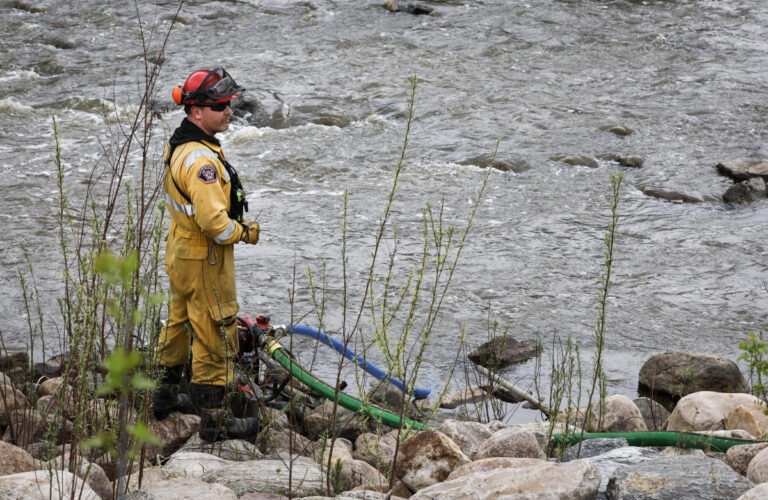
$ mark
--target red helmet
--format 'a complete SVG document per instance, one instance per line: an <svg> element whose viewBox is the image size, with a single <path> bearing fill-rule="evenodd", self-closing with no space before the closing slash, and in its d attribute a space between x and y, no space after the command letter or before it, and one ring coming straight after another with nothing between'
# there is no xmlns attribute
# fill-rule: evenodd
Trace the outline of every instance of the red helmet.
<svg viewBox="0 0 768 500"><path fill-rule="evenodd" d="M239 86L229 74L222 68L217 68L211 71L205 70L197 70L190 75L185 82L183 87L176 86L172 92L173 99L176 104L187 104L199 106L209 106L214 103L228 101L240 94L237 93L245 91L245 88Z"/></svg>

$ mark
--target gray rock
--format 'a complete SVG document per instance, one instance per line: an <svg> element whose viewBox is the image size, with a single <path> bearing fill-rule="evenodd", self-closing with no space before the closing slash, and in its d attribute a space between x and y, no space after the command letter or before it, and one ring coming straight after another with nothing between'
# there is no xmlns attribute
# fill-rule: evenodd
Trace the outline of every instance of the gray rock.
<svg viewBox="0 0 768 500"><path fill-rule="evenodd" d="M48 500L52 498L57 499L101 500L99 496L81 479L68 472L53 469L53 471L39 470L9 475L0 477L0 498L8 500Z"/></svg>
<svg viewBox="0 0 768 500"><path fill-rule="evenodd" d="M208 472L224 467L228 466L233 462L210 454L191 451L184 451L180 450L173 454L164 466L164 470L178 477L197 478Z"/></svg>
<svg viewBox="0 0 768 500"><path fill-rule="evenodd" d="M640 411L646 423L646 425L649 431L659 431L663 430L669 416L670 412L659 403L647 397L640 397L633 400L633 401Z"/></svg>
<svg viewBox="0 0 768 500"><path fill-rule="evenodd" d="M737 500L765 500L768 496L768 483L762 483L749 490L739 497Z"/></svg>
<svg viewBox="0 0 768 500"><path fill-rule="evenodd" d="M655 186L642 186L641 191L648 196L675 202L678 201L686 203L699 203L704 201L704 198L698 195L684 193L671 189Z"/></svg>
<svg viewBox="0 0 768 500"><path fill-rule="evenodd" d="M635 447L624 447L611 450L599 455L588 458L600 471L602 477L598 491L598 499L605 498L609 480L618 467L637 464L653 459L662 458L662 453L647 448Z"/></svg>
<svg viewBox="0 0 768 500"><path fill-rule="evenodd" d="M768 180L768 160L759 158L738 158L736 159L723 161L716 166L716 170L720 174L731 178L738 182L756 177L761 177Z"/></svg>
<svg viewBox="0 0 768 500"><path fill-rule="evenodd" d="M458 421L451 419L445 421L440 427L440 431L456 443L467 456L473 459L483 443L495 433L484 424L477 422Z"/></svg>
<svg viewBox="0 0 768 500"><path fill-rule="evenodd" d="M255 445L247 441L240 439L227 440L210 443L203 441L197 433L190 437L188 441L176 452L198 452L213 455L221 458L225 460L236 461L256 460L264 456Z"/></svg>
<svg viewBox="0 0 768 500"><path fill-rule="evenodd" d="M237 500L237 496L231 489L219 484L211 484L192 478L174 478L166 481L155 483L145 489L155 500L198 500L207 498L221 500Z"/></svg>
<svg viewBox="0 0 768 500"><path fill-rule="evenodd" d="M663 404L668 401L673 402L686 395L701 391L709 391L727 393L740 393L747 392L748 386L739 368L733 361L717 356L706 354L683 352L668 352L653 356L643 365L639 373L638 390L641 395L647 395Z"/></svg>
<svg viewBox="0 0 768 500"><path fill-rule="evenodd" d="M605 397L603 408L598 404L591 407L591 416L588 431L593 432L646 432L647 428L643 417L638 407L626 396L618 394Z"/></svg>
<svg viewBox="0 0 768 500"><path fill-rule="evenodd" d="M749 203L761 198L765 198L768 191L765 182L762 178L751 178L751 179L740 182L728 188L723 195L723 201L730 203L741 203L739 204Z"/></svg>
<svg viewBox="0 0 768 500"><path fill-rule="evenodd" d="M712 499L735 498L755 486L752 482L738 474L720 460L700 457L666 457L648 460L639 464L618 467L609 481L606 494L607 499L674 499L681 498Z"/></svg>
<svg viewBox="0 0 768 500"><path fill-rule="evenodd" d="M569 165L576 166L583 166L591 168L595 168L599 167L599 162L594 158L590 156L578 154L568 155L561 157L554 157L553 159L560 161Z"/></svg>
<svg viewBox="0 0 768 500"><path fill-rule="evenodd" d="M469 359L474 363L490 369L501 369L514 364L526 361L536 356L538 352L538 348L536 344L517 341L511 337L507 336L495 337L479 346L468 355Z"/></svg>
<svg viewBox="0 0 768 500"><path fill-rule="evenodd" d="M100 496L102 500L111 500L113 497L111 482L104 471L98 464L90 462L81 456L76 456L75 462L70 465L70 454L67 453L61 456L56 457L49 462L51 469L68 470L82 479Z"/></svg>
<svg viewBox="0 0 768 500"><path fill-rule="evenodd" d="M561 457L561 462L567 462L578 459L588 458L604 454L615 449L622 449L629 446L628 440L621 438L601 438L599 439L587 439L582 441L580 451L578 444L569 447Z"/></svg>
<svg viewBox="0 0 768 500"><path fill-rule="evenodd" d="M203 474L200 479L209 483L217 483L225 486L232 490L239 497L249 493L289 494L293 497L303 497L315 495L322 495L325 491L325 486L319 466L312 461L304 457L297 457L291 464L293 481L289 486L289 463L282 460L260 460L240 462L236 462L228 466Z"/></svg>
<svg viewBox="0 0 768 500"><path fill-rule="evenodd" d="M410 500L450 500L457 499L490 500L502 498L515 499L551 499L588 500L595 499L600 481L600 471L588 460L578 460L562 464L547 462L526 467L478 472L440 483L418 491Z"/></svg>
<svg viewBox="0 0 768 500"><path fill-rule="evenodd" d="M628 155L616 155L613 159L622 166L634 168L640 168L643 166L644 160L640 157Z"/></svg>
<svg viewBox="0 0 768 500"><path fill-rule="evenodd" d="M739 445L729 448L726 454L726 463L732 467L735 471L744 476L746 476L749 465L752 460L757 454L768 446L768 442L764 443Z"/></svg>
<svg viewBox="0 0 768 500"><path fill-rule="evenodd" d="M600 130L612 133L618 136L628 136L634 132L626 126L618 125L609 125L607 126L600 127Z"/></svg>
<svg viewBox="0 0 768 500"><path fill-rule="evenodd" d="M546 455L535 432L531 430L511 427L500 430L495 433L482 444L476 452L475 459L479 460L484 458L497 457L509 457L526 458L545 459Z"/></svg>

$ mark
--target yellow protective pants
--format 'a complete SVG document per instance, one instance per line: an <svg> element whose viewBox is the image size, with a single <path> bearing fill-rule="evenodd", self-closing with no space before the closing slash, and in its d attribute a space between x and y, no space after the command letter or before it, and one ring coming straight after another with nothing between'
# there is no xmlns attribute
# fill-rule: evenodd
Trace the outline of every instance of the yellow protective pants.
<svg viewBox="0 0 768 500"><path fill-rule="evenodd" d="M181 365L189 359L190 340L192 344L192 383L208 385L227 385L233 381L233 361L238 352L239 341L237 333L236 318L239 308L237 303L234 270L234 245L220 245L212 244L208 247L200 246L199 242L177 237L173 228L168 237L166 252L166 270L170 280L171 300L168 319L160 334L157 350L157 360L160 365L170 367Z"/></svg>

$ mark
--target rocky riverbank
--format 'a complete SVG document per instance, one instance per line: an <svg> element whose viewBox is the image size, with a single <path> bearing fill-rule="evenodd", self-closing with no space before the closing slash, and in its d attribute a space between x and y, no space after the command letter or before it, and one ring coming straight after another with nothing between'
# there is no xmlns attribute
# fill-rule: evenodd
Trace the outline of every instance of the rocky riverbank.
<svg viewBox="0 0 768 500"><path fill-rule="evenodd" d="M636 447L623 438L591 439L564 449L554 447L547 434L565 432L564 423L536 422L514 425L493 421L486 423L456 420L444 410L431 420L432 429L400 434L344 409L322 401L291 424L285 410L265 406L260 413L266 432L254 443L234 439L211 444L201 442L196 433L200 419L195 415L174 414L165 420L148 422L161 441L145 449L143 471L138 471L138 460L127 479L127 498L140 499L218 498L247 499L307 498L381 499L528 498L726 498L755 499L768 497L768 442L753 443L768 431L768 419L758 398L745 392L746 383L733 362L718 357L692 353L666 353L650 358L639 374L640 386L650 397L629 398L620 394L606 397L603 419L592 418L586 432L624 433L657 430L702 434L744 440L744 444L731 447L725 453L712 449L689 449L681 439L680 446ZM20 380L21 371L10 368L26 361L21 353L10 353L0 360L0 424L4 432L0 448L0 498L56 498L111 499L117 497L114 458L92 447L72 458L66 438L72 417L57 421L55 414L73 403L71 387L61 376L30 384ZM400 394L389 389L370 395L381 406L398 405ZM109 409L99 397L89 402L95 408ZM327 435L335 427L338 437L332 447ZM409 403L408 414L418 418L420 409ZM477 399L477 391L462 391ZM569 433L580 433L582 429L570 427ZM395 469L389 471L396 453Z"/></svg>

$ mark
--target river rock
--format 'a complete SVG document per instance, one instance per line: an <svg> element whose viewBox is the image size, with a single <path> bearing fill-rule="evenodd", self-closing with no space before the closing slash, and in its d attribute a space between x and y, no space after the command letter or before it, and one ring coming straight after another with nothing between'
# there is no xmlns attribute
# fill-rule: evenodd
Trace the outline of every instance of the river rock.
<svg viewBox="0 0 768 500"><path fill-rule="evenodd" d="M25 450L12 444L0 440L0 476L25 472L32 471L37 469L33 456Z"/></svg>
<svg viewBox="0 0 768 500"><path fill-rule="evenodd" d="M599 418L600 410L600 405L597 401L591 408L590 428L588 430L591 432L646 432L647 428L643 417L640 411L633 401L626 396L622 395L613 395L605 398L603 409L603 417L601 422Z"/></svg>
<svg viewBox="0 0 768 500"><path fill-rule="evenodd" d="M4 476L0 477L0 498L10 500L40 500L61 499L94 500L101 500L98 494L81 479L69 472L53 469L52 471L46 470L38 470Z"/></svg>
<svg viewBox="0 0 768 500"><path fill-rule="evenodd" d="M647 448L626 446L628 447L617 448L596 456L592 456L588 459L600 470L601 480L597 497L599 499L605 498L609 480L613 475L614 471L619 467L637 464L653 459L661 458L663 456L660 452Z"/></svg>
<svg viewBox="0 0 768 500"><path fill-rule="evenodd" d="M580 500L595 499L600 482L600 473L597 467L588 460L579 460L562 464L547 462L530 466L511 469L507 468L484 472L477 472L431 486L419 491L411 497L411 500L452 500L457 498L479 500L489 500L501 498L531 499L538 498Z"/></svg>
<svg viewBox="0 0 768 500"><path fill-rule="evenodd" d="M483 401L491 397L483 387L474 386L466 389L448 394L440 400L440 408L445 409L454 409L460 406L468 404L472 404Z"/></svg>
<svg viewBox="0 0 768 500"><path fill-rule="evenodd" d="M722 357L706 354L682 352L669 352L653 356L643 365L639 373L638 390L641 395L648 395L658 401L657 395L666 400L674 401L686 395L700 391L709 391L727 393L743 393L748 391L748 385L738 367L734 362Z"/></svg>
<svg viewBox="0 0 768 500"><path fill-rule="evenodd" d="M104 471L98 464L90 462L82 456L76 456L75 463L70 466L70 454L68 453L54 458L49 462L50 468L58 470L66 470L85 480L88 485L97 493L102 500L111 500L113 497L112 488L112 484Z"/></svg>
<svg viewBox="0 0 768 500"><path fill-rule="evenodd" d="M740 429L746 431L756 438L761 439L768 434L768 415L764 414L765 406L759 405L739 405L728 414L725 420L725 427L729 430Z"/></svg>
<svg viewBox="0 0 768 500"><path fill-rule="evenodd" d="M618 136L627 136L632 134L634 132L630 128L620 125L608 125L606 126L600 127L600 131L606 131L614 134Z"/></svg>
<svg viewBox="0 0 768 500"><path fill-rule="evenodd" d="M439 430L456 443L467 456L473 459L483 443L495 433L484 424L478 422L464 421L460 421L449 419L441 424Z"/></svg>
<svg viewBox="0 0 768 500"><path fill-rule="evenodd" d="M546 460L527 458L501 457L493 457L474 461L461 466L456 469L447 477L446 481L450 481L458 478L479 472L487 472L502 469L512 469L524 467L538 466L547 463Z"/></svg>
<svg viewBox="0 0 768 500"><path fill-rule="evenodd" d="M616 155L611 158L620 165L625 167L636 168L640 168L643 166L644 160L638 156L624 155Z"/></svg>
<svg viewBox="0 0 768 500"><path fill-rule="evenodd" d="M149 427L157 436L162 443L159 445L147 445L146 450L146 457L152 457L159 455L167 457L177 450L195 433L199 430L200 421L200 417L197 415L174 412L164 419L160 421L150 418Z"/></svg>
<svg viewBox="0 0 768 500"><path fill-rule="evenodd" d="M323 404L312 410L305 420L305 424L308 436L311 440L316 440L324 431L335 432L340 436L354 442L358 436L364 432L362 429L366 427L361 418L360 415L339 405L336 407L335 422L330 422L333 415L333 401L325 401Z"/></svg>
<svg viewBox="0 0 768 500"><path fill-rule="evenodd" d="M737 500L765 500L768 496L768 483L762 483L744 493L743 495L739 496Z"/></svg>
<svg viewBox="0 0 768 500"><path fill-rule="evenodd" d="M428 429L419 432L401 444L399 456L395 468L394 475L413 491L418 490L442 481L457 467L471 461L449 437L434 429Z"/></svg>
<svg viewBox="0 0 768 500"><path fill-rule="evenodd" d="M432 14L434 9L428 6L421 4L401 4L395 0L385 0L384 8L392 12L403 12L415 15L427 15Z"/></svg>
<svg viewBox="0 0 768 500"><path fill-rule="evenodd" d="M708 430L717 430L725 428L725 420L728 414L739 405L750 405L759 403L758 398L749 394L738 394L703 391L687 395L678 402L669 418L667 425L667 430L685 432Z"/></svg>
<svg viewBox="0 0 768 500"><path fill-rule="evenodd" d="M191 451L178 451L170 457L167 463L163 466L166 471L171 474L178 477L199 478L205 473L215 470L219 468L228 466L234 462L219 457L211 454Z"/></svg>
<svg viewBox="0 0 768 500"><path fill-rule="evenodd" d="M218 484L210 484L194 478L175 478L153 484L142 489L153 496L153 500L199 500L207 498L221 500L238 500L237 495L230 489L225 486Z"/></svg>
<svg viewBox="0 0 768 500"><path fill-rule="evenodd" d="M737 203L742 204L749 203L761 198L765 198L768 193L765 182L762 178L753 178L748 180L742 181L728 188L722 195L723 201L730 203Z"/></svg>
<svg viewBox="0 0 768 500"><path fill-rule="evenodd" d="M377 406L396 412L398 415L401 409L405 404L406 415L411 415L414 413L410 407L410 401L405 401L405 394L397 387L388 383L377 383L368 394L369 400Z"/></svg>
<svg viewBox="0 0 768 500"><path fill-rule="evenodd" d="M9 425L10 418L12 413L17 410L21 410L28 407L28 401L22 392L9 385L0 385L0 428Z"/></svg>
<svg viewBox="0 0 768 500"><path fill-rule="evenodd" d="M594 158L590 156L579 154L572 155L567 155L560 158L554 157L558 160L569 165L576 166L583 166L591 168L595 168L599 167L599 162Z"/></svg>
<svg viewBox="0 0 768 500"><path fill-rule="evenodd" d="M633 400L633 401L640 411L645 421L647 429L650 431L660 431L664 429L670 413L663 405L647 397L640 397Z"/></svg>
<svg viewBox="0 0 768 500"><path fill-rule="evenodd" d="M758 452L750 462L747 471L747 478L748 478L755 483L763 483L768 482L768 449L764 448Z"/></svg>
<svg viewBox="0 0 768 500"><path fill-rule="evenodd" d="M746 476L750 462L759 452L768 447L768 442L763 443L738 445L730 447L726 453L726 458L725 462L741 475Z"/></svg>
<svg viewBox="0 0 768 500"><path fill-rule="evenodd" d="M502 369L512 364L521 363L530 359L536 356L538 352L537 345L518 341L508 336L502 336L500 337L495 337L479 346L468 355L469 359L476 364L483 366L490 369Z"/></svg>
<svg viewBox="0 0 768 500"><path fill-rule="evenodd" d="M278 454L281 452L291 452L314 460L320 457L316 456L319 450L319 446L314 442L302 435L288 430L271 431L267 437L267 444L266 448L267 454Z"/></svg>
<svg viewBox="0 0 768 500"><path fill-rule="evenodd" d="M652 197L674 202L693 203L700 203L704 201L704 198L695 194L689 194L667 188L656 186L642 186L641 191L646 195Z"/></svg>
<svg viewBox="0 0 768 500"><path fill-rule="evenodd" d="M723 161L717 164L716 169L719 174L729 177L740 182L751 178L760 177L768 181L768 160L759 158L738 158L736 159Z"/></svg>
<svg viewBox="0 0 768 500"><path fill-rule="evenodd" d="M503 159L495 158L491 155L486 154L458 161L459 164L476 166L482 168L486 168L490 166L495 169L502 171L520 173L530 170L532 168L529 162L521 158L507 158Z"/></svg>
<svg viewBox="0 0 768 500"><path fill-rule="evenodd" d="M28 355L26 350L8 350L2 349L0 352L0 371L8 371L18 367L27 368L28 360Z"/></svg>
<svg viewBox="0 0 768 500"><path fill-rule="evenodd" d="M245 440L239 439L234 439L218 441L213 443L209 443L202 440L195 432L176 453L183 452L196 452L208 454L230 461L242 461L259 459L263 457L261 451L253 444Z"/></svg>
<svg viewBox="0 0 768 500"><path fill-rule="evenodd" d="M338 460L353 459L352 454L354 447L353 443L346 439L342 438L338 438L333 442L333 447L331 450L331 443L328 439L324 444L318 445L318 449L322 449L323 453L322 457L320 457L320 463L324 466L326 466L330 456L332 465Z"/></svg>
<svg viewBox="0 0 768 500"><path fill-rule="evenodd" d="M481 444L475 455L476 460L493 457L508 457L546 459L546 455L541 444L535 433L530 430L513 427L508 427L497 432Z"/></svg>
<svg viewBox="0 0 768 500"><path fill-rule="evenodd" d="M624 438L600 438L596 439L586 439L581 442L581 447L578 443L567 448L560 458L561 462L566 462L601 455L613 450L628 447L630 443Z"/></svg>
<svg viewBox="0 0 768 500"><path fill-rule="evenodd" d="M354 488L361 487L369 490L384 491L388 490L388 479L372 466L363 461L350 458L341 460L338 479L343 490L350 490ZM335 466L331 468L332 478L336 473Z"/></svg>
<svg viewBox="0 0 768 500"><path fill-rule="evenodd" d="M394 455L397 444L397 429L380 436L373 433L365 433L360 435L355 442L355 446L352 455L353 458L364 461L381 471L388 471Z"/></svg>
<svg viewBox="0 0 768 500"><path fill-rule="evenodd" d="M311 460L304 457L296 457L292 463L292 491L289 487L289 474L287 462L283 460L262 460L235 462L227 466L206 473L199 478L204 482L221 484L231 489L239 497L251 493L290 494L293 497L302 497L325 494L325 484L319 466Z"/></svg>
<svg viewBox="0 0 768 500"><path fill-rule="evenodd" d="M720 460L704 457L664 457L645 461L641 463L617 468L609 480L606 495L610 499L672 499L683 498L712 499L735 498L754 486L752 482L738 474Z"/></svg>
<svg viewBox="0 0 768 500"><path fill-rule="evenodd" d="M175 478L175 476L162 467L157 466L155 467L145 467L141 475L142 480L141 485L142 489L147 488L154 484ZM131 492L139 490L139 471L136 471L128 476L126 482L127 491Z"/></svg>

